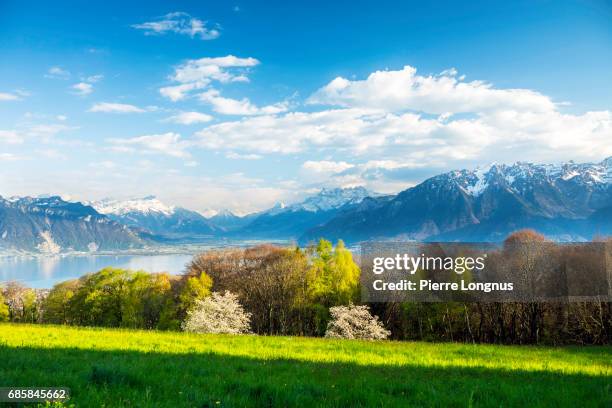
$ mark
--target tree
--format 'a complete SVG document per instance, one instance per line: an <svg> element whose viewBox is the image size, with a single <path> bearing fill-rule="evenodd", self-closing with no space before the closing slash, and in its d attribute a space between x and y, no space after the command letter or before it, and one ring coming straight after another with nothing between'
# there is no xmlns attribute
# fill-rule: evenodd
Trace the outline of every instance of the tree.
<svg viewBox="0 0 612 408"><path fill-rule="evenodd" d="M75 293L80 287L80 280L68 280L57 284L52 288L43 303L44 317L44 321L46 322L58 324L73 324L73 317L70 308L70 303Z"/></svg>
<svg viewBox="0 0 612 408"><path fill-rule="evenodd" d="M358 300L359 292L359 284L360 270L353 260L351 252L345 248L343 241L340 239L334 249L330 241L321 239L315 248L311 249L312 257L311 266L308 272L307 277L308 295L313 302L329 307L337 305L345 305Z"/></svg>
<svg viewBox="0 0 612 408"><path fill-rule="evenodd" d="M39 297L35 290L26 287L20 283L15 281L6 283L3 291L6 304L8 305L9 311L9 320L20 322L34 322L38 320L39 312Z"/></svg>
<svg viewBox="0 0 612 408"><path fill-rule="evenodd" d="M238 297L227 290L224 295L213 291L211 296L202 300L198 300L194 308L188 312L187 318L183 325L183 330L196 333L220 333L235 334L248 333L250 328L250 313L246 312L238 301Z"/></svg>
<svg viewBox="0 0 612 408"><path fill-rule="evenodd" d="M0 291L0 322L4 322L9 320L9 308L5 301L4 297L3 296L2 291Z"/></svg>
<svg viewBox="0 0 612 408"><path fill-rule="evenodd" d="M198 300L202 300L210 295L213 282L211 277L204 272L200 272L199 276L192 276L187 278L179 296L179 308L186 313L195 305Z"/></svg>
<svg viewBox="0 0 612 408"><path fill-rule="evenodd" d="M71 302L71 311L74 317L74 323L78 325L85 325L115 327L121 326L124 319L124 300L127 288L129 271L115 268L105 268L95 273L80 278L81 284L79 290L75 293Z"/></svg>
<svg viewBox="0 0 612 408"><path fill-rule="evenodd" d="M332 317L324 337L331 338L358 339L376 340L385 339L391 334L383 325L379 320L377 316L372 316L367 306L360 306L351 305L347 306L340 306L332 307L330 310Z"/></svg>
<svg viewBox="0 0 612 408"><path fill-rule="evenodd" d="M252 325L255 332L271 334L286 334L303 332L302 308L305 297L305 276L308 265L307 259L303 251L298 248L275 248L271 247L257 256L258 262L245 271L241 280L239 292L241 301L252 314Z"/></svg>

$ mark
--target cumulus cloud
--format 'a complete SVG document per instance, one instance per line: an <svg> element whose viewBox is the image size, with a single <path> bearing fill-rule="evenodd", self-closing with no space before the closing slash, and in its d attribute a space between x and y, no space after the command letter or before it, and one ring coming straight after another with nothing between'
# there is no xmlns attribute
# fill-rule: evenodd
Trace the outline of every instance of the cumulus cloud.
<svg viewBox="0 0 612 408"><path fill-rule="evenodd" d="M287 111L288 109L288 103L283 102L270 105L259 107L250 102L249 98L235 99L223 97L218 90L211 89L198 95L200 101L210 104L215 112L227 115L232 115L249 116L256 115L275 114Z"/></svg>
<svg viewBox="0 0 612 408"><path fill-rule="evenodd" d="M179 158L190 158L190 153L186 150L189 146L187 142L182 140L180 135L172 132L162 134L145 135L131 138L113 138L108 140L111 144L113 150L121 152L129 152L155 154L161 154Z"/></svg>
<svg viewBox="0 0 612 408"><path fill-rule="evenodd" d="M109 160L104 160L102 161L96 162L92 162L88 165L91 167L102 168L110 170L118 167L117 163L114 162Z"/></svg>
<svg viewBox="0 0 612 408"><path fill-rule="evenodd" d="M81 82L79 82L71 86L73 93L80 96L84 96L88 95L92 93L94 88L93 84L98 82L103 79L103 75L97 74L98 75L93 75L81 78Z"/></svg>
<svg viewBox="0 0 612 408"><path fill-rule="evenodd" d="M234 152L228 152L225 157L229 159L238 160L258 160L262 158L262 156L257 154L241 154Z"/></svg>
<svg viewBox="0 0 612 408"><path fill-rule="evenodd" d="M222 57L204 58L189 60L175 68L174 72L169 79L177 84L160 88L160 95L168 98L173 101L177 101L183 99L192 91L202 89L214 81L222 83L241 82L248 82L248 69L259 64L258 60L252 57L242 58L231 55Z"/></svg>
<svg viewBox="0 0 612 408"><path fill-rule="evenodd" d="M245 150L262 153L296 153L311 149L330 147L338 148L358 154L375 153L372 149L387 147L391 144L405 143L410 144L426 142L429 134L439 124L434 120L426 120L415 114L392 115L360 109L336 109L317 112L291 112L280 115L265 115L212 125L196 133L200 146L211 149L220 149Z"/></svg>
<svg viewBox="0 0 612 408"><path fill-rule="evenodd" d="M490 161L509 162L520 160L555 162L561 160L597 160L612 155L612 113L608 111L593 111L580 114L561 112L562 105L556 104L548 97L535 91L523 89L499 89L480 81L466 82L453 68L434 76L420 76L412 66L396 71L378 71L361 80L336 79L309 97L309 103L321 103L338 106L307 112L273 112L210 125L195 134L195 143L205 149L228 152L239 151L249 154L314 154L326 157L324 161L311 161L302 164L301 172L320 179L325 175L352 185L366 180L399 184L414 180L414 174L425 175L451 168L467 167ZM250 113L248 100L227 100L216 91L210 90L203 93L202 99L212 104L214 109L221 112L233 112L246 116ZM358 161L340 159L352 156ZM252 115L261 111L250 108Z"/></svg>
<svg viewBox="0 0 612 408"><path fill-rule="evenodd" d="M70 72L58 66L53 66L48 69L46 74L44 75L46 78L57 79L66 79L70 78L71 74Z"/></svg>
<svg viewBox="0 0 612 408"><path fill-rule="evenodd" d="M24 97L25 97L29 96L29 92L26 91L21 89L17 89L12 92L0 92L0 102L5 101L11 101L20 100Z"/></svg>
<svg viewBox="0 0 612 408"><path fill-rule="evenodd" d="M501 161L560 159L590 160L612 155L612 115L609 111L589 112L579 115L561 113L557 111L543 113L507 111L494 112L472 118L451 120L433 119L412 113L392 113L359 109L334 109L317 112L291 112L279 115L265 115L212 125L196 133L197 143L204 148L214 150L239 150L256 153L278 153L327 152L334 155L345 153L372 158L389 163L398 162L412 166L453 166L486 159Z"/></svg>
<svg viewBox="0 0 612 408"><path fill-rule="evenodd" d="M93 85L89 83L85 82L79 82L79 83L72 85L72 90L73 88L75 94L82 96L88 95L92 93L93 91Z"/></svg>
<svg viewBox="0 0 612 408"><path fill-rule="evenodd" d="M403 69L394 71L389 70L372 72L365 80L351 80L341 77L336 78L310 96L307 103L347 107L374 108L393 112L411 110L435 114L471 112L483 112L499 110L512 110L536 112L549 112L555 109L555 105L550 98L540 93L526 89L496 89L491 84L481 81L467 82L457 77L457 71L453 69L444 71L439 75L418 76L416 68L406 65Z"/></svg>
<svg viewBox="0 0 612 408"><path fill-rule="evenodd" d="M131 27L143 31L145 35L162 35L168 33L174 33L188 36L192 38L198 38L202 40L210 40L218 38L220 34L218 27L210 27L207 22L194 17L184 12L172 12L154 21L147 22L140 24L135 24Z"/></svg>
<svg viewBox="0 0 612 408"><path fill-rule="evenodd" d="M119 113L142 113L146 111L146 110L131 104L113 103L103 102L99 102L101 103L96 103L87 111L90 112Z"/></svg>
<svg viewBox="0 0 612 408"><path fill-rule="evenodd" d="M21 99L19 95L14 93L12 93L0 92L0 101L10 101L17 100Z"/></svg>
<svg viewBox="0 0 612 408"><path fill-rule="evenodd" d="M14 154L10 153L0 153L0 161L16 161L20 159L20 157Z"/></svg>
<svg viewBox="0 0 612 408"><path fill-rule="evenodd" d="M184 99L190 91L204 88L208 82L198 81L196 82L183 84L165 87L160 88L159 92L163 96L169 99L174 102Z"/></svg>
<svg viewBox="0 0 612 408"><path fill-rule="evenodd" d="M336 162L334 161L321 160L323 161L307 161L302 164L302 169L311 172L315 173L334 174L341 173L345 171L354 167L354 165L343 161Z"/></svg>
<svg viewBox="0 0 612 408"><path fill-rule="evenodd" d="M210 115L198 112L192 112L182 112L172 116L166 119L165 121L180 124L186 125L190 125L200 123L204 123L213 120L213 117Z"/></svg>
<svg viewBox="0 0 612 408"><path fill-rule="evenodd" d="M16 131L8 130L0 130L0 143L11 144L19 144L23 143L23 137L19 135Z"/></svg>

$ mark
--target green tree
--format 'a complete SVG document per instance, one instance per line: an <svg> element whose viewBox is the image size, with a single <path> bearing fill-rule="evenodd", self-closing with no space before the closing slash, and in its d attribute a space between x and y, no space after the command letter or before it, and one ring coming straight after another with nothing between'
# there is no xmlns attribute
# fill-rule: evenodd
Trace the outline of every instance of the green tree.
<svg viewBox="0 0 612 408"><path fill-rule="evenodd" d="M50 291L43 303L44 316L43 317L45 322L60 324L71 324L73 321L70 305L75 293L80 287L80 280L70 280L56 284Z"/></svg>
<svg viewBox="0 0 612 408"><path fill-rule="evenodd" d="M180 309L186 312L190 310L195 305L198 300L202 300L210 295L213 282L212 278L203 271L199 276L194 276L187 278L179 296L179 305Z"/></svg>
<svg viewBox="0 0 612 408"><path fill-rule="evenodd" d="M0 322L4 322L9 320L9 308L5 301L4 297L1 291L0 292Z"/></svg>
<svg viewBox="0 0 612 408"><path fill-rule="evenodd" d="M106 268L95 273L87 275L81 278L81 286L74 296L70 303L71 307L71 312L74 316L74 323L80 325L86 325L118 327L122 325L124 308L123 301L127 288L129 271L115 268Z"/></svg>
<svg viewBox="0 0 612 408"><path fill-rule="evenodd" d="M351 252L345 248L343 241L339 240L335 248L330 241L321 239L316 247L312 250L311 265L307 274L307 290L309 298L315 303L329 307L339 305L347 305L350 303L358 301L359 291L359 282L360 272L359 268L353 260Z"/></svg>

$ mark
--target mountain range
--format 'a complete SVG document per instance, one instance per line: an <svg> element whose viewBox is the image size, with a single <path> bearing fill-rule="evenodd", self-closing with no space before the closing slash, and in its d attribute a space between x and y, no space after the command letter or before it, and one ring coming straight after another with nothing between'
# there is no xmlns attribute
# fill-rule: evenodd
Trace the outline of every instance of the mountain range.
<svg viewBox="0 0 612 408"><path fill-rule="evenodd" d="M74 251L110 251L208 239L257 239L294 240L305 245L320 238L343 239L350 243L375 239L400 239L434 241L499 241L516 229L533 228L556 240L563 241L591 240L595 235L612 235L612 157L597 163L566 163L555 165L518 162L512 165L496 164L472 170L456 170L432 177L395 195L378 195L361 187L324 189L296 204L286 205L280 203L267 210L241 217L226 210L208 218L195 211L165 204L153 196L122 201L110 199L83 203L66 201L57 196L0 198L0 250L12 250L51 253Z"/></svg>
<svg viewBox="0 0 612 408"><path fill-rule="evenodd" d="M148 196L140 199L132 199L123 201L107 199L88 203L101 214L105 215L109 218L130 227L147 231L153 234L176 237L187 236L210 236L223 230L199 213L184 208L166 205L154 196Z"/></svg>
<svg viewBox="0 0 612 408"><path fill-rule="evenodd" d="M70 251L85 251L89 252L118 250L143 247L147 242L137 233L125 225L114 221L99 213L93 207L77 202L67 202L57 196L33 198L29 197L5 199L0 196L0 250L16 250L52 254Z"/></svg>
<svg viewBox="0 0 612 408"><path fill-rule="evenodd" d="M439 241L500 241L513 231L525 228L533 228L555 240L566 241L590 240L594 235L607 235L612 233L612 157L598 163L566 163L559 165L541 165L521 162L511 165L495 164L486 168L453 171L430 178L416 186L403 191L391 199L387 197L366 199L358 206L341 212L325 224L307 231L299 241L306 242L322 236L331 239L342 238L350 242L375 239L401 239Z"/></svg>
<svg viewBox="0 0 612 408"><path fill-rule="evenodd" d="M365 198L375 195L362 187L323 189L317 194L307 198L302 202L287 206L281 203L272 208L257 215L248 223L241 228L233 231L233 236L269 239L297 239L306 232L318 226L323 225L338 215L340 211L347 210L361 203Z"/></svg>

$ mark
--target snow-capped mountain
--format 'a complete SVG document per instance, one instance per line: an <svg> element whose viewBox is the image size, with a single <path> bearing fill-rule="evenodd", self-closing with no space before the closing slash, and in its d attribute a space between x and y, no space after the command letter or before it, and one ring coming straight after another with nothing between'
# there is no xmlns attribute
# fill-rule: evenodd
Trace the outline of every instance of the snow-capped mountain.
<svg viewBox="0 0 612 408"><path fill-rule="evenodd" d="M114 220L129 226L145 230L154 234L165 235L183 234L196 235L209 235L215 233L218 229L212 223L199 213L179 207L166 205L154 196L148 196L140 199L118 200L107 199L90 203L96 210Z"/></svg>
<svg viewBox="0 0 612 408"><path fill-rule="evenodd" d="M354 187L350 188L339 188L329 189L323 188L318 194L309 197L300 203L285 207L286 210L291 211L297 211L302 210L311 212L326 211L334 210L349 204L358 204L366 197L375 195L363 187Z"/></svg>
<svg viewBox="0 0 612 408"><path fill-rule="evenodd" d="M68 202L57 196L47 197L12 197L8 199L0 198L0 249L47 253L52 254L73 251L90 251L140 248L146 243L137 233L99 213L93 208L78 202Z"/></svg>
<svg viewBox="0 0 612 408"><path fill-rule="evenodd" d="M239 230L234 233L243 237L251 237L284 239L297 238L306 231L327 221L335 216L338 212L351 207L360 203L368 196L376 196L362 187L348 188L323 189L315 195L308 197L301 202L290 205L279 203L270 209L259 214L249 223Z"/></svg>
<svg viewBox="0 0 612 408"><path fill-rule="evenodd" d="M522 228L535 228L555 239L566 240L588 240L595 234L612 234L612 219L602 214L612 214L612 157L598 163L564 163L559 165L535 164L519 162L512 165L497 164L473 170L456 170L433 177L412 188L403 191L392 199L376 198L365 200L361 204L339 214L321 226L312 229L302 236L302 241L312 240L322 236L333 239L342 238L353 241L377 238L402 238L422 240L450 240L493 241L500 240L513 231Z"/></svg>
<svg viewBox="0 0 612 408"><path fill-rule="evenodd" d="M103 214L124 215L132 213L145 214L150 214L152 213L166 215L170 215L174 213L176 207L167 205L163 203L154 196L149 196L142 198L125 200L123 201L119 200L105 199L100 201L92 202L91 203L98 211Z"/></svg>
<svg viewBox="0 0 612 408"><path fill-rule="evenodd" d="M235 214L229 210L221 210L214 215L208 219L212 224L226 232L234 231L243 227L249 223L260 214L256 213L240 216Z"/></svg>

